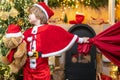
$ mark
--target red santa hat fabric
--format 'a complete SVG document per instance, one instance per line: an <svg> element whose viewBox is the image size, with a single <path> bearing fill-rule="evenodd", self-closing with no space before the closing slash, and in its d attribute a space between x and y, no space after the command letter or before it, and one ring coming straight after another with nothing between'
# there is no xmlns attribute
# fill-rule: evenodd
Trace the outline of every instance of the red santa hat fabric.
<svg viewBox="0 0 120 80"><path fill-rule="evenodd" d="M37 6L38 7L42 10L43 10L43 11L45 14L47 18L48 19L55 14L54 13L52 10L53 9L48 8L50 7L48 6L43 2L39 2L38 4L34 4L33 6Z"/></svg>
<svg viewBox="0 0 120 80"><path fill-rule="evenodd" d="M10 37L17 37L22 36L21 30L20 26L19 26L15 24L10 24L9 26L8 24L8 29L7 29L5 37L9 38Z"/></svg>

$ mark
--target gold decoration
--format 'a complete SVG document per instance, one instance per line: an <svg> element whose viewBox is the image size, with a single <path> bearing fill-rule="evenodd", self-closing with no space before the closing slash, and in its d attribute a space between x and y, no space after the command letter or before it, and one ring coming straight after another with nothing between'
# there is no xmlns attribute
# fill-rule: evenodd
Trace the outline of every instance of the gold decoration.
<svg viewBox="0 0 120 80"><path fill-rule="evenodd" d="M112 65L110 73L110 76L115 80L117 80L117 78L118 66L114 65L116 64L111 63Z"/></svg>
<svg viewBox="0 0 120 80"><path fill-rule="evenodd" d="M15 17L17 17L18 13L18 11L14 8L12 8L9 13L11 17L12 15L13 19Z"/></svg>
<svg viewBox="0 0 120 80"><path fill-rule="evenodd" d="M25 23L23 21L20 17L20 19L18 19L17 24L21 26Z"/></svg>
<svg viewBox="0 0 120 80"><path fill-rule="evenodd" d="M9 16L9 12L5 12L1 11L0 14L0 18L3 20L7 20Z"/></svg>

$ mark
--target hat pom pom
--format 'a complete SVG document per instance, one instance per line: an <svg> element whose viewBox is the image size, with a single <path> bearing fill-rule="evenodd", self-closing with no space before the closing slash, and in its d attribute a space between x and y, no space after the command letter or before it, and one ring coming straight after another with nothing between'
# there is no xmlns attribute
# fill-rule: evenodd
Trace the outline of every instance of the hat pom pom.
<svg viewBox="0 0 120 80"><path fill-rule="evenodd" d="M29 51L28 54L28 56L33 56L33 52Z"/></svg>
<svg viewBox="0 0 120 80"><path fill-rule="evenodd" d="M32 40L32 37L28 37L27 40L29 42L33 41Z"/></svg>

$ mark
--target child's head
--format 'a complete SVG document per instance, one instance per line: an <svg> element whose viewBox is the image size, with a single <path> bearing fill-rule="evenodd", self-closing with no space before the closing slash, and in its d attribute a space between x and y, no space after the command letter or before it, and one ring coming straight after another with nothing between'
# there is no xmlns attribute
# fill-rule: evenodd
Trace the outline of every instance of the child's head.
<svg viewBox="0 0 120 80"><path fill-rule="evenodd" d="M40 19L41 24L46 24L49 18L54 15L53 11L43 2L39 2L38 4L34 4L29 10L30 13L34 13L37 18Z"/></svg>

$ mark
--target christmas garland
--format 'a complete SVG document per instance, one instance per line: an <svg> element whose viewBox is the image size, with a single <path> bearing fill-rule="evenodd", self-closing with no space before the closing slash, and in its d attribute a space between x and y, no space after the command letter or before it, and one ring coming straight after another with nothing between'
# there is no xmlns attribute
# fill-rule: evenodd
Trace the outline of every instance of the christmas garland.
<svg viewBox="0 0 120 80"><path fill-rule="evenodd" d="M75 6L77 1L78 2L81 4L85 5L86 6L90 6L97 9L100 7L103 7L108 5L108 0L48 0L48 5L52 7L56 7L65 6ZM117 1L118 0L116 0L116 1Z"/></svg>

